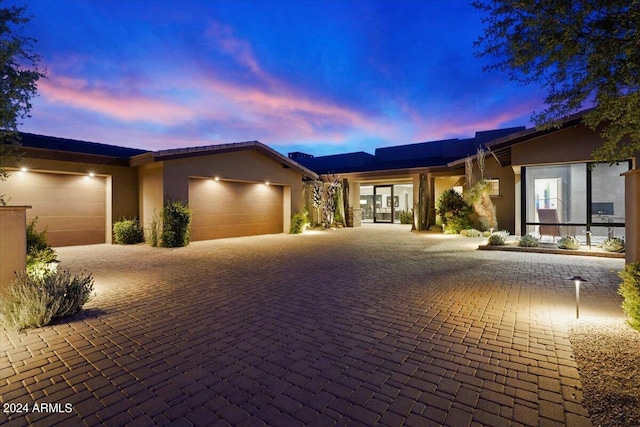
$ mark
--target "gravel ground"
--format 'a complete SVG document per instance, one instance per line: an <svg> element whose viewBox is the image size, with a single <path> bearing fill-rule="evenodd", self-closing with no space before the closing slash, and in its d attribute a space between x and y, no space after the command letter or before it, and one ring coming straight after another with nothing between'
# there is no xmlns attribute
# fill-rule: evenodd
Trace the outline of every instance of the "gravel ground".
<svg viewBox="0 0 640 427"><path fill-rule="evenodd" d="M583 403L590 413L594 426L640 426L640 333L630 327L621 318L572 321L569 325L569 338L572 344L576 360L583 384L584 399Z"/></svg>

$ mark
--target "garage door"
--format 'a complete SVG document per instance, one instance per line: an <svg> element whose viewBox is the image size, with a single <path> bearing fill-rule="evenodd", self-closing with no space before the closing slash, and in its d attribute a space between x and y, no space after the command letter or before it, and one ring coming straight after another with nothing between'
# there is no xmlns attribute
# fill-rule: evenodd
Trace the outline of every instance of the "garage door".
<svg viewBox="0 0 640 427"><path fill-rule="evenodd" d="M32 172L13 172L7 181L0 184L0 192L8 196L10 205L29 205L33 208L27 210L27 222L31 221L34 217L38 217L36 229L40 231L47 227L47 242L53 246L65 246L100 243L105 243L106 203L106 178L72 175Z"/></svg>
<svg viewBox="0 0 640 427"><path fill-rule="evenodd" d="M267 185L260 183L245 183L226 181L205 180L191 179L189 186L189 204L193 211L193 216L191 236L192 241L215 239L220 238L279 233L283 232L283 190L281 186Z"/></svg>

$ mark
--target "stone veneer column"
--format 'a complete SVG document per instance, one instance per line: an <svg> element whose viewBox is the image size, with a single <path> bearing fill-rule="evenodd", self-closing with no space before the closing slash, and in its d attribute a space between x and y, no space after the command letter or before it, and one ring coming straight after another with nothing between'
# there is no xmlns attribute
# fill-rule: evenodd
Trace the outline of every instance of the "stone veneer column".
<svg viewBox="0 0 640 427"><path fill-rule="evenodd" d="M626 263L630 263L640 261L640 169L634 169L622 174L625 178L625 257Z"/></svg>
<svg viewBox="0 0 640 427"><path fill-rule="evenodd" d="M362 215L362 209L360 208L354 208L350 207L348 211L348 215L349 223L351 227L361 227Z"/></svg>
<svg viewBox="0 0 640 427"><path fill-rule="evenodd" d="M15 277L15 273L25 271L26 267L26 210L32 206L0 206L0 295L4 294L8 288L10 283Z"/></svg>

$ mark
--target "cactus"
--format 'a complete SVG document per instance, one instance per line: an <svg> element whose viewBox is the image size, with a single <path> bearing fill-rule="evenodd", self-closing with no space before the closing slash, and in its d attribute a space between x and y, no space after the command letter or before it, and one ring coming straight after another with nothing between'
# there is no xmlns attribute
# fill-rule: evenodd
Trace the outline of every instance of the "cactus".
<svg viewBox="0 0 640 427"><path fill-rule="evenodd" d="M609 252L613 252L620 253L625 251L625 243L624 239L620 238L609 238L603 242L602 246L603 250Z"/></svg>
<svg viewBox="0 0 640 427"><path fill-rule="evenodd" d="M519 241L518 246L523 247L537 247L539 244L539 240L535 237L529 234L522 236L520 240Z"/></svg>
<svg viewBox="0 0 640 427"><path fill-rule="evenodd" d="M571 250L575 250L579 249L581 245L578 239L574 236L564 236L566 237L561 237L558 241L558 248L563 249Z"/></svg>

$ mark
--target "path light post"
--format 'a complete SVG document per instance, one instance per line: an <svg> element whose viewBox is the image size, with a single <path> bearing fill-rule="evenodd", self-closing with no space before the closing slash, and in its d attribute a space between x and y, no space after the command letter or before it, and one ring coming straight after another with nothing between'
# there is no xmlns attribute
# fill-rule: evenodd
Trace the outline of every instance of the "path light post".
<svg viewBox="0 0 640 427"><path fill-rule="evenodd" d="M565 279L574 281L576 292L576 319L579 319L579 294L580 284L584 282L588 282L589 281L579 276L575 276Z"/></svg>

